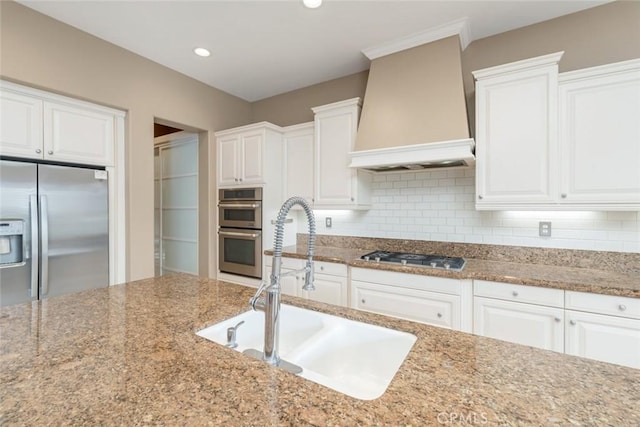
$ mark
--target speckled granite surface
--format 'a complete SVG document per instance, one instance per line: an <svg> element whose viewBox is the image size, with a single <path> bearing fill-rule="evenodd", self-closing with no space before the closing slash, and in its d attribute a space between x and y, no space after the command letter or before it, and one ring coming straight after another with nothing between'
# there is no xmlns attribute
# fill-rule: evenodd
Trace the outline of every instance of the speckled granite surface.
<svg viewBox="0 0 640 427"><path fill-rule="evenodd" d="M0 308L0 425L134 425L315 426L380 425L399 426L452 425L462 417L479 425L541 426L556 425L630 426L640 424L640 371L382 316L286 297L285 302L417 334L418 340L382 398L371 401L356 400L195 336L195 331L244 311L253 289L185 275L172 275L25 304Z"/></svg>
<svg viewBox="0 0 640 427"><path fill-rule="evenodd" d="M640 254L604 252L575 251L552 249L550 254L543 248L503 247L498 251L496 247L483 248L490 245L473 245L415 241L384 239L347 238L338 236L319 236L318 243L314 253L314 260L343 263L355 267L371 268L426 275L456 278L487 280L584 292L640 298ZM358 258L374 249L357 248L364 243L371 243L372 240L381 244L381 250L393 250L420 253L433 253L450 256L462 256L468 261L462 272L456 272L419 267L362 261ZM283 255L296 258L304 258L307 250L305 235L299 235L298 244L283 248ZM346 245L340 247L322 246L326 243L340 243ZM569 266L556 265L563 259ZM626 261L614 260L619 255ZM618 271L612 267L618 263ZM585 261L581 255L590 259ZM602 264L595 262L599 258ZM580 267L585 264L592 267ZM603 268L594 268L599 265Z"/></svg>

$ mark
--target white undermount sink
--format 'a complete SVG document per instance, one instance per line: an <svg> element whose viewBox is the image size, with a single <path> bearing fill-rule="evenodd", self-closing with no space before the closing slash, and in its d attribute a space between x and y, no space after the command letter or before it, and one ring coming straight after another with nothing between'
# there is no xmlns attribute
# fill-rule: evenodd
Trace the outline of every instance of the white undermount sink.
<svg viewBox="0 0 640 427"><path fill-rule="evenodd" d="M350 320L289 305L281 304L279 351L281 358L303 368L299 376L359 399L371 400L379 397L383 394L417 339L414 335L408 333ZM221 345L227 344L227 328L237 325L241 321L246 322L238 328L236 338L237 346L235 350L241 352L248 349L262 350L264 333L264 312L248 311L237 316L199 331L198 335Z"/></svg>

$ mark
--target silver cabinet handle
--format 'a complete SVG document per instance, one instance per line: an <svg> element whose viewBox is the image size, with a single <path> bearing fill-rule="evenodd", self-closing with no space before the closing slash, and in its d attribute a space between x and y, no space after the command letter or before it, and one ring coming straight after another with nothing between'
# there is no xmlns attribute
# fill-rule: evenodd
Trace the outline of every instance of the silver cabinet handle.
<svg viewBox="0 0 640 427"><path fill-rule="evenodd" d="M514 297L518 297L519 293L517 291L513 291L512 294Z"/></svg>
<svg viewBox="0 0 640 427"><path fill-rule="evenodd" d="M46 295L48 292L49 283L48 282L48 258L49 252L48 243L48 213L47 196L43 195L40 198L40 211L41 233L41 289L42 295Z"/></svg>
<svg viewBox="0 0 640 427"><path fill-rule="evenodd" d="M218 206L227 209L251 209L258 208L262 205L259 203L219 203Z"/></svg>
<svg viewBox="0 0 640 427"><path fill-rule="evenodd" d="M30 292L32 298L37 298L38 288L38 273L39 251L39 244L38 240L39 231L38 214L37 195L29 195L31 231L31 237L30 241L31 247L31 283Z"/></svg>
<svg viewBox="0 0 640 427"><path fill-rule="evenodd" d="M620 311L624 311L626 310L626 306L622 304L621 303L618 307L618 308Z"/></svg>
<svg viewBox="0 0 640 427"><path fill-rule="evenodd" d="M239 182L242 182L244 180L241 178L239 178Z"/></svg>
<svg viewBox="0 0 640 427"><path fill-rule="evenodd" d="M437 313L437 317L440 318L442 318L443 314L442 316L442 313Z"/></svg>
<svg viewBox="0 0 640 427"><path fill-rule="evenodd" d="M48 153L50 155L54 154L53 153L53 150L49 150Z"/></svg>
<svg viewBox="0 0 640 427"><path fill-rule="evenodd" d="M35 152L39 154L43 151L40 149L36 149Z"/></svg>
<svg viewBox="0 0 640 427"><path fill-rule="evenodd" d="M483 198L483 196L482 195L478 195L478 199L482 200Z"/></svg>
<svg viewBox="0 0 640 427"><path fill-rule="evenodd" d="M323 271L324 271L324 266L320 266L320 270Z"/></svg>
<svg viewBox="0 0 640 427"><path fill-rule="evenodd" d="M218 234L222 236L238 237L242 237L255 238L259 237L261 235L258 233L249 233L235 232L223 231L219 231Z"/></svg>
<svg viewBox="0 0 640 427"><path fill-rule="evenodd" d="M567 194L566 193L562 193L561 196L561 198L567 198Z"/></svg>
<svg viewBox="0 0 640 427"><path fill-rule="evenodd" d="M569 324L570 322L570 325L574 326L572 325L576 325L576 322L574 320L570 320Z"/></svg>
<svg viewBox="0 0 640 427"><path fill-rule="evenodd" d="M363 304L367 303L366 302L364 298L362 299L361 300L362 305Z"/></svg>
<svg viewBox="0 0 640 427"><path fill-rule="evenodd" d="M556 317L554 318L555 322L559 322L562 320L560 319L562 318Z"/></svg>

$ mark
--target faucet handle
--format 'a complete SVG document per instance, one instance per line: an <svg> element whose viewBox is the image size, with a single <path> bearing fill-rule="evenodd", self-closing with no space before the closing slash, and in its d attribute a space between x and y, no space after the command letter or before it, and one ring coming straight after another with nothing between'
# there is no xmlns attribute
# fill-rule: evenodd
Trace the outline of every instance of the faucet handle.
<svg viewBox="0 0 640 427"><path fill-rule="evenodd" d="M305 282L302 289L306 291L313 291L316 289L314 283L314 264L312 260L308 260L305 269Z"/></svg>

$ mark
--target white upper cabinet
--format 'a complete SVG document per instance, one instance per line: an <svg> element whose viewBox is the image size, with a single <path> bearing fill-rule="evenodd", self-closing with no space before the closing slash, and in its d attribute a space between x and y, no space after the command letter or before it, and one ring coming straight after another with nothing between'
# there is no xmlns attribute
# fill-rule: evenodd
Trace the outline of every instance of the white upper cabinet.
<svg viewBox="0 0 640 427"><path fill-rule="evenodd" d="M476 135L477 209L578 210L638 210L640 206L640 59L559 74L557 64L562 53L558 53L473 72L476 79Z"/></svg>
<svg viewBox="0 0 640 427"><path fill-rule="evenodd" d="M43 127L42 118L43 100L9 90L3 86L0 92L0 154L10 156L33 158L42 158L42 147Z"/></svg>
<svg viewBox="0 0 640 427"><path fill-rule="evenodd" d="M314 206L319 208L336 209L370 208L370 186L371 178L370 173L349 168L349 153L354 150L360 107L360 98L354 98L348 100L312 108L315 115L315 141Z"/></svg>
<svg viewBox="0 0 640 427"><path fill-rule="evenodd" d="M119 111L89 103L44 92L3 81L0 86L0 154L10 156L83 164L107 166L114 165L115 135L124 127L124 113Z"/></svg>
<svg viewBox="0 0 640 427"><path fill-rule="evenodd" d="M560 74L559 80L561 160L562 164L560 186L562 203L580 204L597 209L600 204L612 207L635 209L640 207L640 59Z"/></svg>
<svg viewBox="0 0 640 427"><path fill-rule="evenodd" d="M557 53L473 72L476 82L476 209L490 209L528 206L553 202L557 191L554 177L557 167L557 87L558 61L563 53Z"/></svg>
<svg viewBox="0 0 640 427"><path fill-rule="evenodd" d="M274 170L281 164L281 143L282 139L280 128L267 122L263 122L255 124L227 130L216 133L217 140L218 168L218 185L222 187L251 185L252 184L263 184L268 180L266 171L267 167L267 158L274 157L268 153L277 156Z"/></svg>
<svg viewBox="0 0 640 427"><path fill-rule="evenodd" d="M284 161L284 166L283 193L285 199L295 196L302 197L310 203L312 203L313 195L313 173L314 169L313 165L314 135L314 122L291 126L284 129L283 139Z"/></svg>

